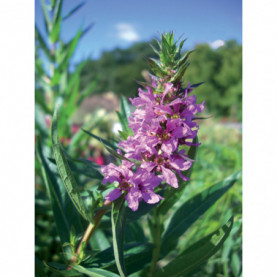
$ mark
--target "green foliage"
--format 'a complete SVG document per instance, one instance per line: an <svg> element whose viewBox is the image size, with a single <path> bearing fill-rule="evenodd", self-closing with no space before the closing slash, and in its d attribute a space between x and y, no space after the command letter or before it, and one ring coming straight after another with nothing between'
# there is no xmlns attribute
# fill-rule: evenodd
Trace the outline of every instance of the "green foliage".
<svg viewBox="0 0 277 277"><path fill-rule="evenodd" d="M111 215L112 223L113 243L114 255L117 267L121 277L125 277L126 275L124 262L123 247L124 239L125 219L126 221L125 212L125 200L123 196L118 199L112 203L112 217Z"/></svg>
<svg viewBox="0 0 277 277"><path fill-rule="evenodd" d="M196 243L183 252L170 263L163 268L162 270L157 272L154 276L159 276L163 277L170 276L174 277L181 276L191 276L192 271L196 269L213 255L217 252L227 238L232 228L233 222L233 217L224 226Z"/></svg>

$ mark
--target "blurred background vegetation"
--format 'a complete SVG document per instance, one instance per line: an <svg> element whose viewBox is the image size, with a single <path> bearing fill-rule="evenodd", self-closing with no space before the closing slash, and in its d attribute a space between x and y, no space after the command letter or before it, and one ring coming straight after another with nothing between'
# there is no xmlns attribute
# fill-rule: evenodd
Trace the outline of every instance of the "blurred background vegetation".
<svg viewBox="0 0 277 277"><path fill-rule="evenodd" d="M41 147L46 162L60 184L55 167L51 162L51 144L49 139L51 120L55 106L60 104L60 137L66 152L76 159L84 158L100 165L109 163L113 160L98 141L83 133L81 127L105 139L116 139L120 126L114 112L119 109L119 100L121 96L136 97L138 86L136 80L143 81L148 79L148 67L144 57L156 57L149 43L155 44L155 41L139 42L126 49L117 48L111 51L105 51L98 60L86 60L74 65L71 62L73 54L78 50L78 43L90 28L82 29L68 42L64 42L61 37L62 23L79 9L73 10L66 15L62 15L62 1L52 1L50 6L45 6L42 1L47 38L43 36L40 30L36 27L35 46L36 50L35 73L35 123L36 145ZM206 101L206 114L214 117L200 122L199 138L202 144L199 148L197 159L191 180L179 205L188 198L241 169L242 165L241 127L242 113L242 46L232 39L220 47L214 50L207 44L200 44L195 47L195 51L191 56L190 65L185 78L185 85L205 81L203 85L194 90L199 102ZM231 234L221 250L208 261L195 276L241 276L241 231L242 193L241 182L239 182L199 220L182 239L176 251L180 251L225 223L232 213L235 217L234 227ZM62 251L61 244L56 231L49 193L41 162L36 152L35 167L35 244L36 276L52 276L44 269L43 262L59 262L60 257L56 255ZM79 185L87 188L102 180L93 181L87 176L76 176ZM103 248L111 246L111 241L105 241ZM62 193L64 206L68 199ZM98 245L93 240L91 245Z"/></svg>

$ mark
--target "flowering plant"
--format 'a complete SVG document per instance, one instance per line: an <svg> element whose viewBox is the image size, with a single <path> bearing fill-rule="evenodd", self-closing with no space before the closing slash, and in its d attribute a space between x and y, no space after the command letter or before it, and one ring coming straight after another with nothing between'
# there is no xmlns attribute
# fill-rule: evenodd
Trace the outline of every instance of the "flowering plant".
<svg viewBox="0 0 277 277"><path fill-rule="evenodd" d="M199 128L198 121L204 118L197 115L203 111L205 102L197 104L196 96L192 93L201 83L184 85L185 81L184 76L189 64L190 51L182 55L182 47L185 41L175 42L173 33L164 33L158 43L158 49L152 48L159 55L159 60L148 58L148 62L153 74L151 74L151 84L139 82L144 89L140 88L138 97L130 99L132 106L122 97L121 102L121 111L117 114L123 129L119 132L120 137L119 141L107 141L85 130L87 134L101 141L105 147L120 162L101 166L82 159L73 159L62 148L58 134L58 109L54 113L52 125L52 143L54 158L50 161L45 158L39 146L37 148L38 155L43 168L44 181L48 189L58 233L63 244L63 257L66 265L46 263L48 269L62 276L133 276L190 276L220 248L230 233L233 222L233 217L223 226L198 241L183 251L179 246L187 229L215 203L240 178L240 173L233 174L224 180L186 200L182 198L191 175L193 165L196 161L196 154L199 144L197 134ZM97 179L102 181L100 185L87 188L78 186L73 171L85 175L92 172ZM57 168L64 187L56 181L53 169ZM62 201L65 193L72 201ZM88 225L85 232L83 226L87 221Z"/></svg>

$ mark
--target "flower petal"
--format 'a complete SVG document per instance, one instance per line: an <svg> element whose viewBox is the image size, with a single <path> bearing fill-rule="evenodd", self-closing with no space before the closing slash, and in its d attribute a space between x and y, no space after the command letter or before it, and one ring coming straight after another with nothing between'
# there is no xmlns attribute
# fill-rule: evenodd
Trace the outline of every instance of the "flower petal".
<svg viewBox="0 0 277 277"><path fill-rule="evenodd" d="M145 202L147 202L149 204L154 204L158 202L162 199L164 199L161 196L155 193L151 190L149 190L145 192L142 192L142 196Z"/></svg>
<svg viewBox="0 0 277 277"><path fill-rule="evenodd" d="M167 183L171 186L175 188L178 188L178 181L175 174L169 169L168 169L163 166L161 166L163 176L166 182Z"/></svg>
<svg viewBox="0 0 277 277"><path fill-rule="evenodd" d="M105 199L109 201L113 201L120 197L121 195L121 190L117 188L108 193L105 197Z"/></svg>

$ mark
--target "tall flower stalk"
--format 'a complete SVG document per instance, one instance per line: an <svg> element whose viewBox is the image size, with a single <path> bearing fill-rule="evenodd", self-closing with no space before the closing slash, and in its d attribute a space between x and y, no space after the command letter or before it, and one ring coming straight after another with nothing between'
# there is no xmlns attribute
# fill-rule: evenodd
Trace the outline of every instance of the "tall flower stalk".
<svg viewBox="0 0 277 277"><path fill-rule="evenodd" d="M152 71L151 84L139 83L144 87L139 89L139 96L129 100L136 109L128 116L129 107L123 97L121 103L122 111L118 114L123 130L119 132L121 139L118 144L100 138L84 129L84 132L101 141L112 154L121 160L121 165L111 163L100 168L101 175L97 166L89 161L71 158L65 153L58 136L58 113L54 113L52 127L52 144L55 161L64 185L74 207L64 209L54 190L48 192L53 194L54 213L59 220L57 226L61 239L67 242L70 235L70 243L64 244L67 269L62 265L46 265L48 269L63 276L78 276L79 273L91 276L116 276L125 277L136 272L136 276L167 277L189 276L214 254L222 245L229 235L233 224L233 216L222 227L193 244L183 251L179 249L180 239L190 226L208 210L240 177L240 172L234 174L222 181L202 191L188 200L182 200L184 183L189 180L196 153L196 149L199 144L197 137L199 127L196 120L197 114L203 111L205 102L197 104L196 96L191 93L200 84L192 85L186 81L184 76L189 64L190 51L183 55L181 53L184 40L179 43L174 41L173 33L164 33L158 43L158 49L152 48L159 56L159 60L147 58ZM89 170L98 178L103 179L103 185L113 189L106 194L104 202L102 192L106 189L101 185L86 191L80 191L71 169L83 175ZM78 221L88 222L88 227L79 239L68 229L75 224L68 223L72 216L65 213L74 209L79 213ZM38 148L39 157L43 166L46 184L50 185L55 184L55 178L47 164L42 151ZM102 219L111 205L111 232L102 232L101 227ZM98 225L100 229L98 235L105 239L107 244L112 241L112 246L102 247L93 234ZM147 215L150 232L145 236L140 220L141 215ZM87 256L85 252L85 246L91 247L92 240L100 249ZM160 267L160 261L167 257L167 266ZM124 235L125 227L129 229L127 241ZM92 203L88 205L88 193L91 197ZM173 251L175 259L169 259ZM169 222L166 223L166 217L170 214ZM178 202L176 209L172 209L173 205ZM145 242L149 236L151 243ZM79 169L80 164L87 166ZM126 209L127 204L130 209Z"/></svg>
<svg viewBox="0 0 277 277"><path fill-rule="evenodd" d="M107 182L115 184L116 188L106 195L106 200L113 201L118 198L123 194L129 206L133 211L137 211L140 201L144 200L147 204L154 204L160 201L163 197L153 191L158 187L165 187L167 184L174 188L178 188L178 176L185 181L190 180L182 172L187 171L192 165L194 161L189 158L183 146L189 146L196 145L191 142L197 135L199 127L195 121L197 113L203 112L204 106L204 102L201 104L196 104L196 96L191 94L194 87L189 84L184 87L184 75L189 64L188 60L191 51L182 56L181 51L185 40L181 41L179 45L175 42L173 33L167 33L162 35L161 42L158 42L159 49L153 49L159 55L160 61L148 57L148 61L154 75L151 75L152 80L152 84L143 84L145 89L139 89L139 96L129 101L137 108L129 118L129 127L132 131L133 135L128 136L126 140L120 140L118 152L124 151L124 155L129 161L124 160L121 165L117 166L111 163L105 166L102 166L101 170L104 175L104 186ZM131 162L134 160L138 162Z"/></svg>

